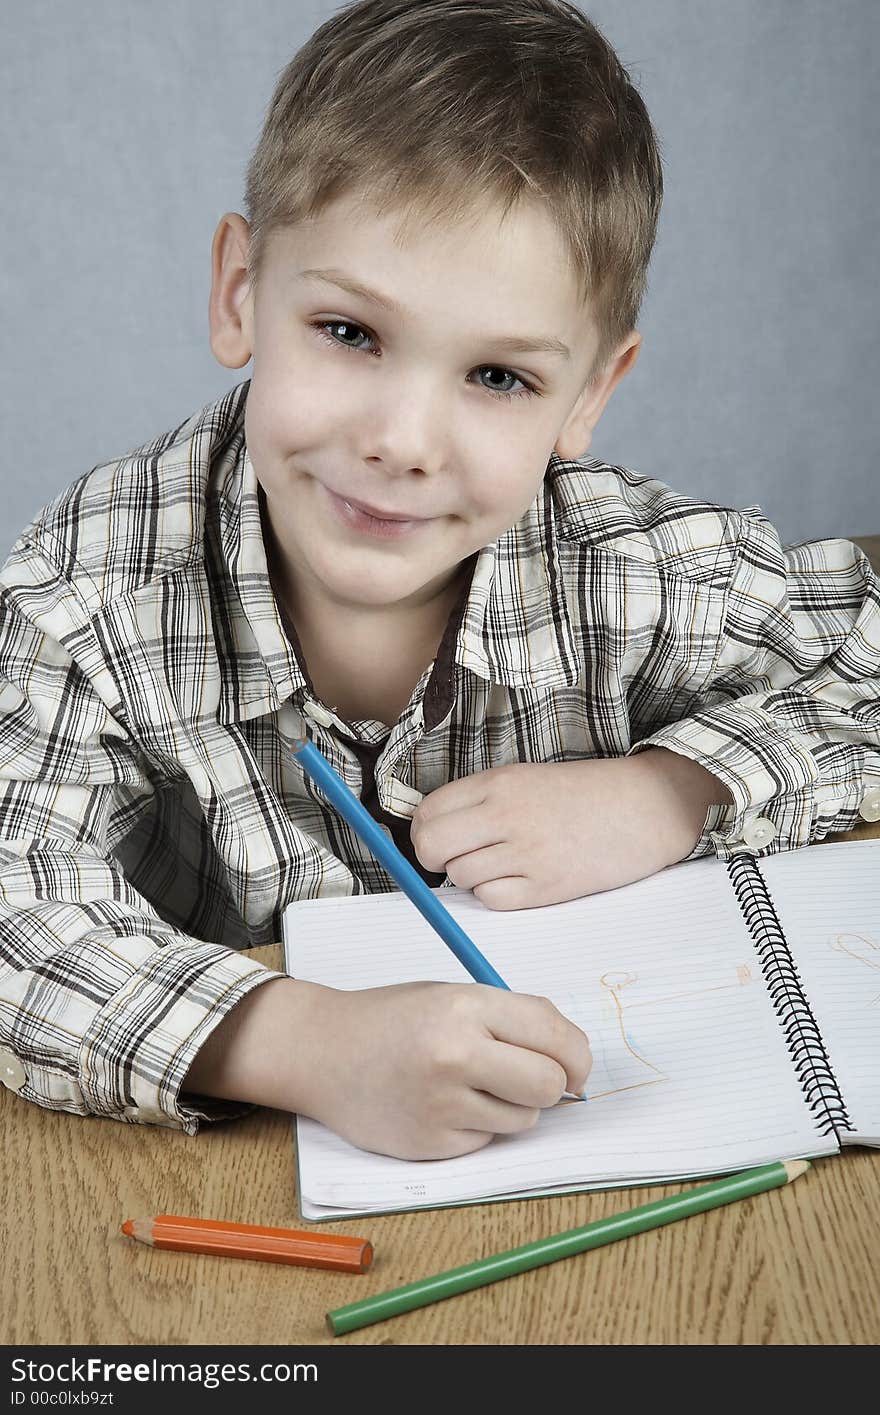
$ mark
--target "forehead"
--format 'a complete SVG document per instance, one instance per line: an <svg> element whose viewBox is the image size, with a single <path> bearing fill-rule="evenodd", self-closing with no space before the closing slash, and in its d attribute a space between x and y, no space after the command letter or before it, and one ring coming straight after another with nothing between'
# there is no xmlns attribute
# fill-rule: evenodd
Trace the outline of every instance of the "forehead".
<svg viewBox="0 0 880 1415"><path fill-rule="evenodd" d="M496 325L499 310L520 324L525 317L563 339L574 333L574 324L583 325L585 311L569 251L547 209L533 201L520 202L503 214L500 205L472 206L456 220L437 220L415 208L381 209L365 196L349 195L331 202L318 216L275 230L266 242L266 259L286 280L304 284L302 271L328 267L344 272L355 281L387 295L403 311L416 312L454 302L465 305L471 317L490 312Z"/></svg>

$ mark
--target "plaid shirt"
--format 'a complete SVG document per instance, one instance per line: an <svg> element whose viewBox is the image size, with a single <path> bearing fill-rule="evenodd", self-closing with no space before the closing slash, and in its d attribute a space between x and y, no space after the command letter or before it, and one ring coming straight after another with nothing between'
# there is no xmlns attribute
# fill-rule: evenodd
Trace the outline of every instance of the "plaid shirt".
<svg viewBox="0 0 880 1415"><path fill-rule="evenodd" d="M19 538L0 578L0 1079L42 1106L185 1129L246 1108L181 1093L181 1081L213 1027L250 989L277 975L239 950L279 941L282 909L296 899L392 890L397 887L291 758L290 740L308 734L412 859L408 822L423 795L456 778L507 763L621 756L658 744L698 761L729 787L735 804L711 809L692 857L790 849L855 826L880 800L880 590L864 554L839 538L785 549L757 508L738 511L699 502L618 466L551 455L541 492L521 522L477 554L438 651L393 730L376 721L345 721L315 695L295 636L273 596L262 531L261 498L243 434L247 381L172 431L120 460L93 469L45 508Z"/></svg>

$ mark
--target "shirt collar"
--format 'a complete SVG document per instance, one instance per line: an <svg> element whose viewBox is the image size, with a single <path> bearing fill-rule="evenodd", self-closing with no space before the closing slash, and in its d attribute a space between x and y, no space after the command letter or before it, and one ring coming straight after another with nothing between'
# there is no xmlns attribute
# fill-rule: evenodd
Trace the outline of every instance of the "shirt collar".
<svg viewBox="0 0 880 1415"><path fill-rule="evenodd" d="M515 525L479 552L456 647L456 661L488 681L516 688L548 689L575 685L580 673L560 562L558 511L555 499L554 454L535 501Z"/></svg>
<svg viewBox="0 0 880 1415"><path fill-rule="evenodd" d="M209 578L215 588L215 638L225 666L218 715L221 722L244 721L277 709L299 689L308 686L294 649L285 632L271 584L261 522L257 480L244 437L244 409L248 384L238 411L240 422L218 456L213 456L210 475L212 488L205 536Z"/></svg>

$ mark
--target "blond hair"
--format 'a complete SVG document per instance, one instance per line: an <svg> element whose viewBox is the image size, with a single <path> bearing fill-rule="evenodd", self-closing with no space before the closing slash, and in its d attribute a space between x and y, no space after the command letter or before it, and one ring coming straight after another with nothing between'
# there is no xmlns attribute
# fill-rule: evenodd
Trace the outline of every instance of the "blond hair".
<svg viewBox="0 0 880 1415"><path fill-rule="evenodd" d="M590 376L597 377L637 323L662 200L663 184L659 145L644 104L608 41L581 11L562 0L356 0L319 27L280 74L246 176L245 211L251 230L247 272L255 286L271 232L317 216L336 198L357 194L383 212L392 211L421 220L452 223L498 202L503 218L520 198L542 201L564 242L584 305L588 302L600 336Z"/></svg>

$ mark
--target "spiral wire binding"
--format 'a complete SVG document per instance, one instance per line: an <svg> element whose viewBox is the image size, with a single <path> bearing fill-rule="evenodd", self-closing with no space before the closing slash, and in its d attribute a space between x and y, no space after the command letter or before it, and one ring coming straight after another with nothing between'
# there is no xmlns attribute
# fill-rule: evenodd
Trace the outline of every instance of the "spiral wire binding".
<svg viewBox="0 0 880 1415"><path fill-rule="evenodd" d="M740 855L728 860L728 871L746 925L755 944L774 1008L781 1022L787 1046L794 1062L796 1074L820 1133L825 1136L832 1132L839 1140L841 1131L854 1130L831 1066L819 1027L806 999L765 879L752 856Z"/></svg>

